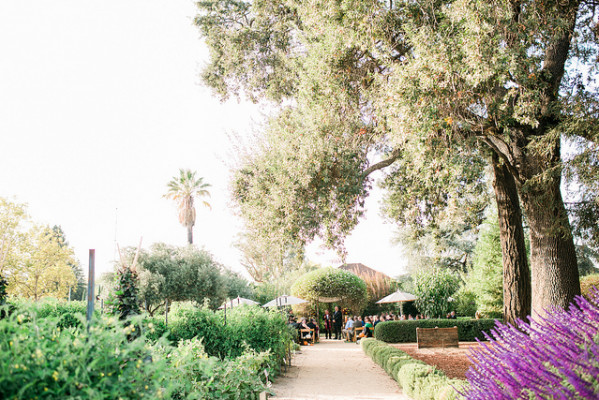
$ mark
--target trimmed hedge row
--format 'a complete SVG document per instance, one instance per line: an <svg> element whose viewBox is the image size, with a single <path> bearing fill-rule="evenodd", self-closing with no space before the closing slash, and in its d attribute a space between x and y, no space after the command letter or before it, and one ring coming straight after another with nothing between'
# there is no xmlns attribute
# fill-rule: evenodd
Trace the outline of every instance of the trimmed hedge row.
<svg viewBox="0 0 599 400"><path fill-rule="evenodd" d="M383 342L372 338L366 338L361 340L361 345L365 354L369 356L389 374L392 378L396 380L406 395L418 400L447 400L462 399L455 389L462 391L467 382L459 379L450 379L441 371L419 360L414 359L406 353Z"/></svg>
<svg viewBox="0 0 599 400"><path fill-rule="evenodd" d="M439 319L429 319L427 320L418 320L388 321L377 324L374 335L376 339L389 343L408 343L417 341L416 332L416 327L425 328L432 328L436 327L443 328L458 326L458 336L460 341L467 341L486 340L483 332L489 332L495 325L495 319L477 319L461 320Z"/></svg>

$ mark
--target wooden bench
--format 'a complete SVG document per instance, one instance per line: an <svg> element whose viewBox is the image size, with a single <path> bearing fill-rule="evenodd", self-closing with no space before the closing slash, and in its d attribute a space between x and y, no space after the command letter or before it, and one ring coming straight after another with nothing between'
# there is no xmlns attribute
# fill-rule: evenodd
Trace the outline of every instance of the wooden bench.
<svg viewBox="0 0 599 400"><path fill-rule="evenodd" d="M458 330L457 326L449 328L416 328L417 338L417 348L448 347L459 347Z"/></svg>
<svg viewBox="0 0 599 400"><path fill-rule="evenodd" d="M356 341L359 334L363 331L364 327L359 327L354 329L352 333L353 333L352 341L354 342ZM373 338L374 336L374 327L369 327L369 330L371 331Z"/></svg>
<svg viewBox="0 0 599 400"><path fill-rule="evenodd" d="M314 329L300 329L299 332L298 339L300 343L307 340L313 344L315 343L315 336ZM303 333L308 333L310 336L310 338L302 338L302 334L305 334Z"/></svg>

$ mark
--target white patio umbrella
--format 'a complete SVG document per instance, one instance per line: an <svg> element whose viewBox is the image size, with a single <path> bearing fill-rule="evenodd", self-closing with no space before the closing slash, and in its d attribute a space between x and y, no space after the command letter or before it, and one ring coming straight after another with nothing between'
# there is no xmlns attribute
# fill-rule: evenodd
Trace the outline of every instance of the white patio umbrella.
<svg viewBox="0 0 599 400"><path fill-rule="evenodd" d="M307 302L307 301L300 298L288 295L283 295L278 297L263 305L263 307L284 307L284 306L300 304Z"/></svg>
<svg viewBox="0 0 599 400"><path fill-rule="evenodd" d="M238 297L236 298L225 301L226 302L217 309L219 309L233 308L241 305L259 305L259 303L255 301L245 298Z"/></svg>
<svg viewBox="0 0 599 400"><path fill-rule="evenodd" d="M399 291L399 290L383 298L376 302L377 304L386 303L400 303L404 302L413 301L417 299L418 298L414 295L406 292Z"/></svg>

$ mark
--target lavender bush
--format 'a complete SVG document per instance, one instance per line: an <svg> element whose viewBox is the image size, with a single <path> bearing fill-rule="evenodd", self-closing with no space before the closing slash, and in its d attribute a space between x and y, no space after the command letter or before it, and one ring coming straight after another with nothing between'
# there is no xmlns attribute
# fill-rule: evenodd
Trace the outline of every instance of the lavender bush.
<svg viewBox="0 0 599 400"><path fill-rule="evenodd" d="M506 326L498 322L492 332L493 337L486 335L490 343L481 343L482 348L471 353L470 358L475 364L466 374L470 385L463 395L470 399L599 399L599 306L599 291L595 290L592 296L595 301L591 302L578 296L568 310L558 309L550 310L546 316L529 323L518 321L517 328L510 325Z"/></svg>

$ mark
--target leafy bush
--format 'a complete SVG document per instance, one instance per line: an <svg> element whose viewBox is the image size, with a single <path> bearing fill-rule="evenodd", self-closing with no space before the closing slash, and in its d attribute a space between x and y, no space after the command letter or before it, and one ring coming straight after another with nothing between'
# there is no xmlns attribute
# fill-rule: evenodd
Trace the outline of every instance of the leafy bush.
<svg viewBox="0 0 599 400"><path fill-rule="evenodd" d="M122 266L117 271L117 276L113 301L108 304L112 306L111 312L115 315L118 315L121 320L140 313L140 309L138 303L139 281L137 272L133 269L126 266Z"/></svg>
<svg viewBox="0 0 599 400"><path fill-rule="evenodd" d="M469 269L465 281L464 289L475 295L476 308L483 316L491 318L501 318L503 314L503 271L502 252L500 238L500 232L497 214L495 213L484 222L480 228L480 233L474 250L472 266ZM468 315L473 316L474 312Z"/></svg>
<svg viewBox="0 0 599 400"><path fill-rule="evenodd" d="M140 323L139 318L123 323L112 317L104 317L87 329L82 315L80 326L63 329L59 327L59 318L49 316L40 319L35 310L28 313L18 311L11 317L0 321L0 392L5 399L39 398L132 399L150 398L227 399L256 399L259 393L267 389L265 383L267 377L264 373L270 361L270 352L246 351L236 359L224 360L209 356L198 339L183 340L175 348L163 339L151 345L142 333L132 340L128 339ZM153 329L153 323L147 323L149 331Z"/></svg>
<svg viewBox="0 0 599 400"><path fill-rule="evenodd" d="M458 290L460 286L460 277L454 272L448 269L435 268L431 270L423 270L416 274L414 278L414 293L417 298L415 304L422 314L432 317L443 317L452 310L451 298Z"/></svg>
<svg viewBox="0 0 599 400"><path fill-rule="evenodd" d="M376 339L389 343L408 343L417 341L416 330L417 327L424 328L432 328L437 327L442 328L458 326L458 336L460 341L466 341L485 340L484 332L489 331L494 327L495 319L460 319L456 320L446 319L430 319L428 320L418 320L388 321L377 324L374 335Z"/></svg>
<svg viewBox="0 0 599 400"><path fill-rule="evenodd" d="M224 324L224 311L215 312L206 308L181 308L173 321L167 328L161 319L149 319L146 323L147 327L151 322L153 331L148 334L149 339L156 340L165 334L173 345L196 337L201 339L206 352L210 356L233 359L241 356L249 350L256 352L269 352L269 373L276 374L279 370L279 366L286 354L286 350L292 340L290 331L280 313L273 311L268 311L260 307L249 307L243 306L227 310L227 325Z"/></svg>
<svg viewBox="0 0 599 400"><path fill-rule="evenodd" d="M462 287L455 295L455 300L456 314L459 316L470 317L474 317L478 309L477 304L477 297L475 293L469 290L465 287Z"/></svg>
<svg viewBox="0 0 599 400"><path fill-rule="evenodd" d="M367 289L365 282L353 273L343 270L330 267L328 268L321 268L303 275L295 282L291 289L293 295L315 303L320 298L341 298L344 307L348 307L355 313L359 313L366 304L368 299Z"/></svg>
<svg viewBox="0 0 599 400"><path fill-rule="evenodd" d="M75 301L67 302L63 300L49 299L45 299L44 301L36 302L24 299L13 299L10 304L14 307L14 311L26 315L32 315L36 318L41 319L52 318L57 319L58 327L63 328L77 327L81 326L85 323L87 308L86 302L80 301ZM99 318L101 313L97 310L93 310L95 318Z"/></svg>
<svg viewBox="0 0 599 400"><path fill-rule="evenodd" d="M12 317L0 321L0 392L8 399L34 398L43 396L47 398L63 398L74 397L95 399L120 398L137 399L143 397L159 397L159 393L170 385L164 373L166 361L154 360L142 339L128 341L124 331L134 329L129 326L123 327L113 319L94 326L88 331L84 328L60 329L57 318L38 318L33 314L14 313Z"/></svg>
<svg viewBox="0 0 599 400"><path fill-rule="evenodd" d="M379 365L392 377L396 380L405 393L416 400L449 400L459 398L459 393L453 388L456 387L464 389L465 382L457 379L449 379L444 373L421 361L413 359L406 353L398 349L378 340L370 338L366 338L361 341L363 351L369 356Z"/></svg>
<svg viewBox="0 0 599 400"><path fill-rule="evenodd" d="M507 326L498 322L489 339L490 343L484 344L482 349L472 352L471 358L475 364L466 374L471 386L464 391L468 399L509 399L520 398L599 399L599 305L599 291L595 291L593 295L594 303L579 296L567 311L556 308L547 312L546 316L537 318L530 324L519 320L517 327Z"/></svg>

